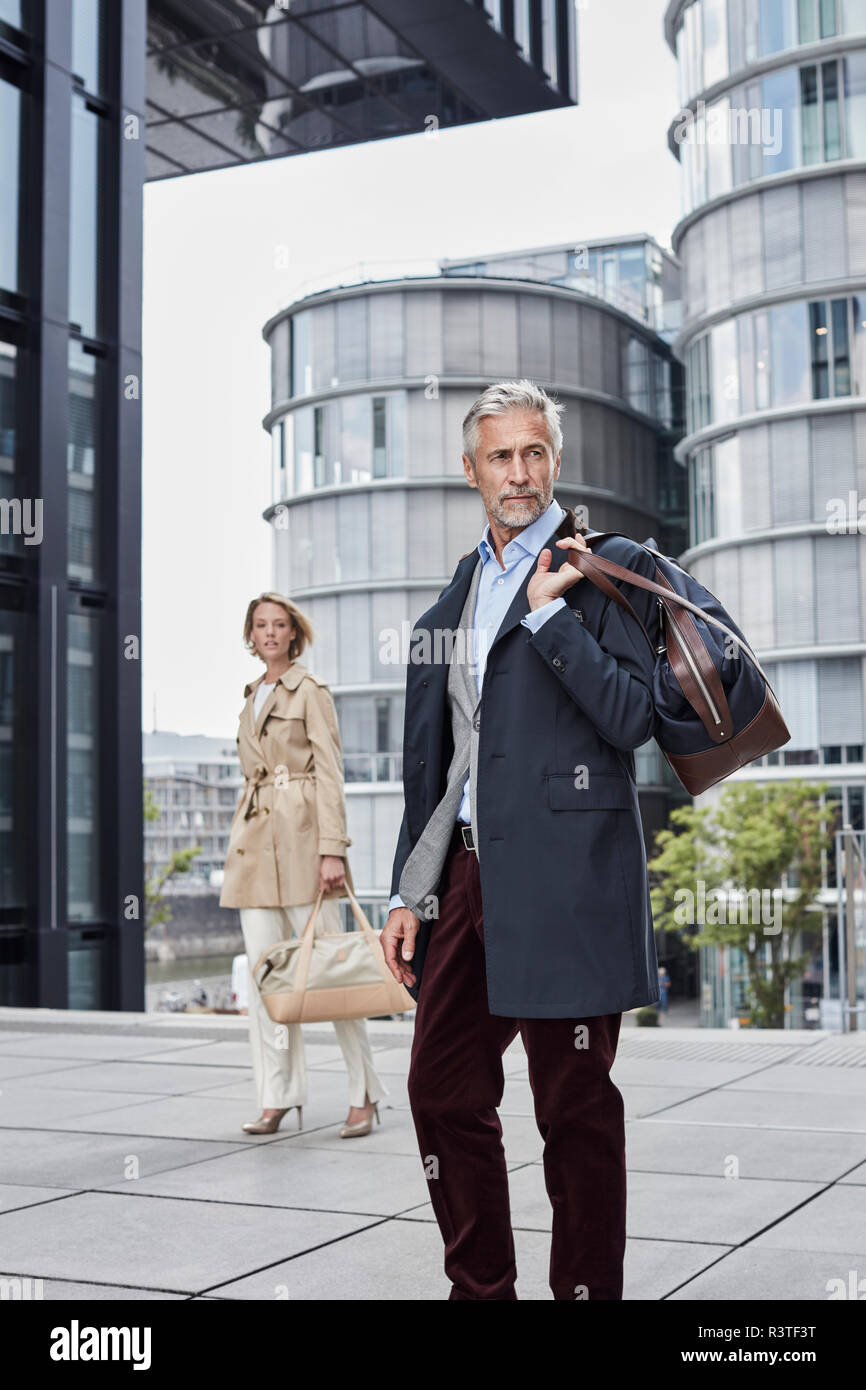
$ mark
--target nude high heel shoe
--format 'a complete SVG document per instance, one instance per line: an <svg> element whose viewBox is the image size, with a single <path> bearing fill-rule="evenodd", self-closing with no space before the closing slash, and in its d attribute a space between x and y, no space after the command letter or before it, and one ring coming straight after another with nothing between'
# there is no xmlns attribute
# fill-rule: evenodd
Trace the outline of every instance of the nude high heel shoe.
<svg viewBox="0 0 866 1390"><path fill-rule="evenodd" d="M340 1138L360 1137L369 1134L372 1128L372 1112L366 1120L344 1125L340 1132ZM375 1114L377 1123L381 1123L378 1108L378 1102L372 1102L372 1110Z"/></svg>
<svg viewBox="0 0 866 1390"><path fill-rule="evenodd" d="M257 1122L247 1122L242 1125L242 1130L247 1133L254 1134L271 1134L278 1130L283 1119L290 1109L298 1109L298 1130L302 1130L302 1106L299 1105L280 1110L276 1115L267 1118L261 1117Z"/></svg>

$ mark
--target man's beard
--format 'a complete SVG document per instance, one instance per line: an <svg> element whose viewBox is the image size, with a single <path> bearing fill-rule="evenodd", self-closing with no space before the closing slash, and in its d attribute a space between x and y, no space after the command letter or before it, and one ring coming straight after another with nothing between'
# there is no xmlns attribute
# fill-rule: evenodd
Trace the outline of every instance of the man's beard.
<svg viewBox="0 0 866 1390"><path fill-rule="evenodd" d="M530 505L525 507L521 504L516 504L509 500L502 501L496 498L489 510L497 524L504 527L527 526L539 518L549 505L550 499L545 500L543 496L537 493L524 493L517 496L525 496L531 499Z"/></svg>

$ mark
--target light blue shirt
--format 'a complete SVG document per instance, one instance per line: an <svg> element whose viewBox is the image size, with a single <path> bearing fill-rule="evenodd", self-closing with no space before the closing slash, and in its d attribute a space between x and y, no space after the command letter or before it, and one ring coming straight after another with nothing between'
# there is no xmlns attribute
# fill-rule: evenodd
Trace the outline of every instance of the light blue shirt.
<svg viewBox="0 0 866 1390"><path fill-rule="evenodd" d="M474 665L477 689L480 698L488 651L515 596L534 565L542 548L566 513L554 497L546 511L505 545L502 552L502 566L497 559L488 522L478 548L482 564L472 628L474 640ZM528 612L521 620L521 624L534 632L565 604L565 599L560 596ZM456 820L470 823L469 777L467 775ZM399 894L393 894L388 909L405 906Z"/></svg>

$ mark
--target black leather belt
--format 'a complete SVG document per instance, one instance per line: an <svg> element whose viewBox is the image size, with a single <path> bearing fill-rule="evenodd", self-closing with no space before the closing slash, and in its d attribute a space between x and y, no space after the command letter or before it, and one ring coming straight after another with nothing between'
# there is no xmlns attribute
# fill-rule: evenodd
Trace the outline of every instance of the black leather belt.
<svg viewBox="0 0 866 1390"><path fill-rule="evenodd" d="M464 846L468 851L474 848L471 825L463 822L458 823Z"/></svg>

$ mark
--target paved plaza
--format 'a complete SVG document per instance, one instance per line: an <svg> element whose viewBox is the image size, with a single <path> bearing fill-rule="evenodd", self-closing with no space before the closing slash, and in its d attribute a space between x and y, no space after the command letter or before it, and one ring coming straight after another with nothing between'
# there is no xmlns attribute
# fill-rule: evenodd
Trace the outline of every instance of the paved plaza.
<svg viewBox="0 0 866 1390"><path fill-rule="evenodd" d="M0 1009L0 1276L40 1278L45 1299L444 1300L450 1291L406 1096L412 1022L369 1024L378 1070L390 1092L372 1135L344 1142L338 1135L348 1107L345 1069L330 1024L304 1027L310 1093L300 1134L290 1114L275 1137L245 1137L239 1125L257 1116L245 1018ZM866 1036L636 1027L626 1016L613 1075L626 1101L629 1200L625 1300L828 1300L828 1281L866 1277ZM520 1299L551 1299L547 1279L550 1215L524 1052L519 1037L504 1056L506 1083L501 1112L510 1183Z"/></svg>

